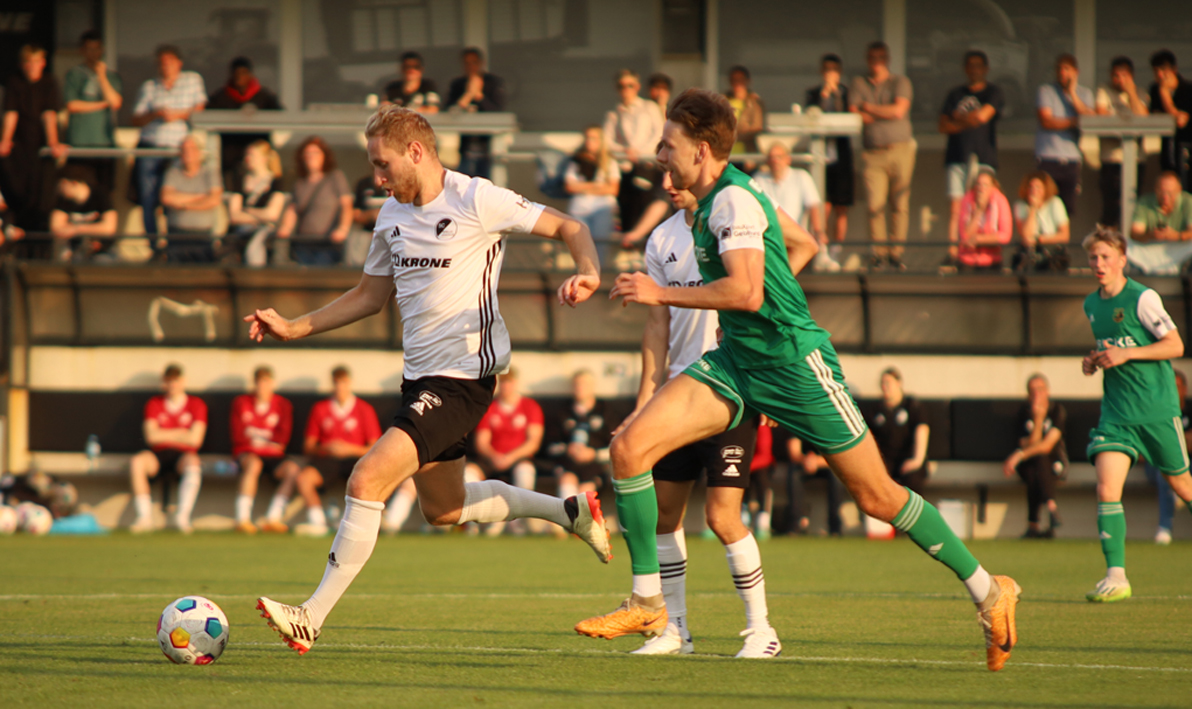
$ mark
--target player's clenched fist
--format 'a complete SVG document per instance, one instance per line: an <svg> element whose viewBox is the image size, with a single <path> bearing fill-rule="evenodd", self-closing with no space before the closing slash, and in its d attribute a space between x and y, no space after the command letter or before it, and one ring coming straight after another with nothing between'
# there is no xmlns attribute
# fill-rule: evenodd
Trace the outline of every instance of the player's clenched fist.
<svg viewBox="0 0 1192 709"><path fill-rule="evenodd" d="M568 278L558 289L558 298L560 305L564 304L574 307L590 298L600 286L600 277L593 275L577 274Z"/></svg>
<svg viewBox="0 0 1192 709"><path fill-rule="evenodd" d="M280 341L286 341L294 339L300 336L295 332L290 321L282 317L272 307L264 310L259 309L243 319L250 324L249 338L257 343L262 342L265 336L269 335Z"/></svg>
<svg viewBox="0 0 1192 709"><path fill-rule="evenodd" d="M639 272L630 274L624 273L617 276L614 286L610 293L610 299L621 297L623 301L623 307L630 303L639 303L645 305L661 305L662 288L655 281L646 274Z"/></svg>

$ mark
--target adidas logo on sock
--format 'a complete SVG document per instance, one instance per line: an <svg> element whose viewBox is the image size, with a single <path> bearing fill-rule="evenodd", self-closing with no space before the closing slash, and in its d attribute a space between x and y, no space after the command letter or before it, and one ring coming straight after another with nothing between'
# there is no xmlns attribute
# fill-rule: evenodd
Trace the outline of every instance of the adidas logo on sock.
<svg viewBox="0 0 1192 709"><path fill-rule="evenodd" d="M1109 532L1105 531L1101 531L1100 534L1100 538L1103 539L1110 539L1113 537L1112 536Z"/></svg>
<svg viewBox="0 0 1192 709"><path fill-rule="evenodd" d="M933 556L937 556L937 555L944 545L944 543L938 543L928 548L928 553Z"/></svg>
<svg viewBox="0 0 1192 709"><path fill-rule="evenodd" d="M332 566L338 568L341 566L337 561L334 552L330 552L328 558L328 563Z"/></svg>

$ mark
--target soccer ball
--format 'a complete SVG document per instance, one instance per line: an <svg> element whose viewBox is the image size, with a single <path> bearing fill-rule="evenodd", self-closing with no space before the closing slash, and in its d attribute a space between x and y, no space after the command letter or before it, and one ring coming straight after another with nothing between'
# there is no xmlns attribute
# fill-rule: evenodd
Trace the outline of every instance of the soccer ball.
<svg viewBox="0 0 1192 709"><path fill-rule="evenodd" d="M222 610L210 600L197 596L185 596L171 603L164 609L157 623L157 638L164 654L171 661L177 664L207 665L219 658L226 647L229 636L229 624Z"/></svg>
<svg viewBox="0 0 1192 709"><path fill-rule="evenodd" d="M0 535L10 535L14 533L18 526L18 520L16 510L12 507L0 504Z"/></svg>
<svg viewBox="0 0 1192 709"><path fill-rule="evenodd" d="M16 511L19 529L26 533L38 536L47 535L53 524L53 516L47 508L32 502L23 502L16 507Z"/></svg>

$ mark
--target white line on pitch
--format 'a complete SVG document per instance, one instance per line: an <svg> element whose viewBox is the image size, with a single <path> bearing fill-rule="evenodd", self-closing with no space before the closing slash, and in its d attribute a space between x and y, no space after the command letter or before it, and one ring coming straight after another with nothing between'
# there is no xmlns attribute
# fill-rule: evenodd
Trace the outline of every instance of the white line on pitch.
<svg viewBox="0 0 1192 709"><path fill-rule="evenodd" d="M519 593L462 592L448 593L366 593L351 593L347 598L364 599L520 599L573 599L623 597L623 592L584 593L529 592ZM946 593L826 591L814 592L795 592L767 591L770 598L864 598L887 599L964 599L960 594ZM128 600L174 598L175 593L103 593L99 594L0 594L0 601L59 600ZM1192 600L1192 595L1134 595L1132 599L1147 601L1183 601ZM1024 601L1058 601L1073 600L1076 596L1049 594L1023 597ZM736 597L735 591L714 591L688 592L689 597ZM258 595L207 593L211 599L244 600L255 600ZM279 598L292 594L278 594Z"/></svg>

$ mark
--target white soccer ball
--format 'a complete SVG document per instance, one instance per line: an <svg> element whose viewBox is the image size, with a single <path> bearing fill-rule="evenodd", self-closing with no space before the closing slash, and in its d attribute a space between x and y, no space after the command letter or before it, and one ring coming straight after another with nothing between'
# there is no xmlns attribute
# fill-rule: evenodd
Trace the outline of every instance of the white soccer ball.
<svg viewBox="0 0 1192 709"><path fill-rule="evenodd" d="M32 502L24 502L15 507L20 531L37 536L42 536L49 532L53 524L53 516L47 508Z"/></svg>
<svg viewBox="0 0 1192 709"><path fill-rule="evenodd" d="M208 665L218 659L226 647L229 636L229 624L223 611L210 600L197 596L187 596L178 599L167 606L159 617L156 634L162 651L169 660L177 664Z"/></svg>
<svg viewBox="0 0 1192 709"><path fill-rule="evenodd" d="M0 534L5 536L13 534L18 529L18 517L15 509L6 505L0 505Z"/></svg>

